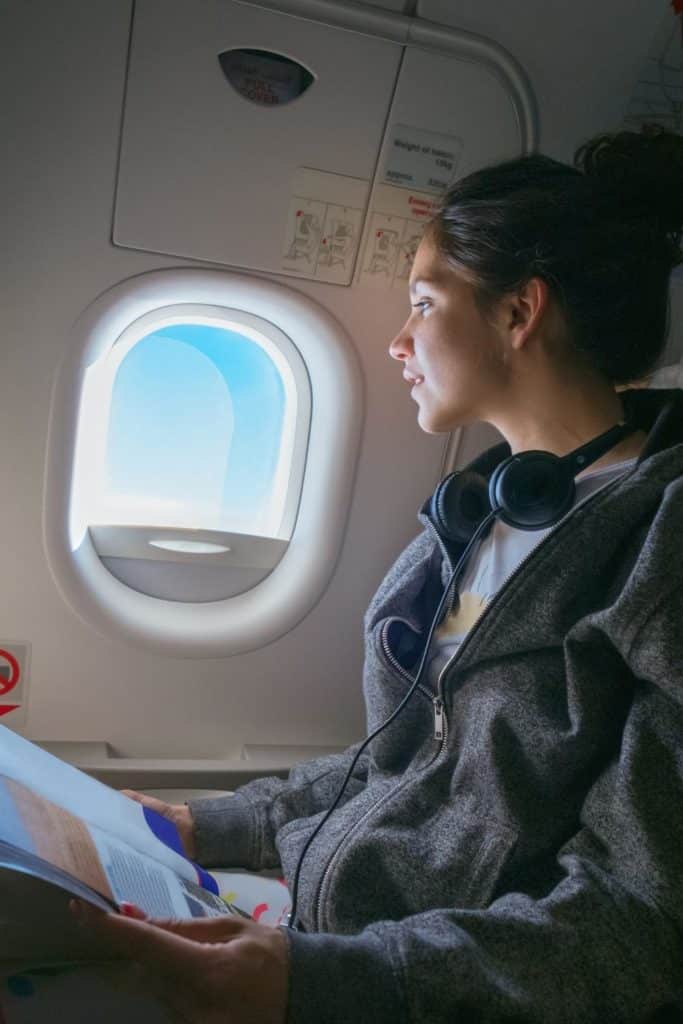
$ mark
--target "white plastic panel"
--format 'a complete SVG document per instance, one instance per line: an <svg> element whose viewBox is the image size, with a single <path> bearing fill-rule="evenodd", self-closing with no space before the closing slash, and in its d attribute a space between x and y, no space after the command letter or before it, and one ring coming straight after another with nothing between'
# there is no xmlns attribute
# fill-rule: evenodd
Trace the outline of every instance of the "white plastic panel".
<svg viewBox="0 0 683 1024"><path fill-rule="evenodd" d="M331 204L352 204L361 220L375 166L401 54L400 45L225 0L203 0L201 10L183 0L138 0L135 7L113 237L118 245L313 278L310 265L299 269L283 262L298 168L310 168L330 175L312 199ZM298 100L267 108L244 99L228 83L219 67L218 54L235 46L275 51L306 66L317 79ZM348 283L354 265L349 261L347 278L335 283Z"/></svg>
<svg viewBox="0 0 683 1024"><path fill-rule="evenodd" d="M414 514L438 480L444 439L420 432L400 366L387 356L387 346L408 312L407 289L383 295L366 286L331 287L316 280L294 280L296 291L323 306L353 340L367 393L363 435L347 529L337 524L336 508L348 506L335 478L347 468L340 462L332 484L330 534L339 538L340 556L321 601L288 634L258 650L192 661L146 650L123 637L103 636L81 620L61 598L48 568L41 539L41 502L50 388L57 363L72 343L74 319L100 294L131 275L182 264L183 260L111 245L111 220L124 94L131 0L64 0L40 6L40 32L35 32L36 4L16 4L3 42L8 86L17 100L8 106L8 135L17 142L5 169L17 202L10 204L3 282L7 294L1 313L5 341L0 382L0 420L11 443L0 450L5 500L3 507L5 601L2 607L4 639L31 646L31 686L26 735L41 739L106 740L117 754L106 761L119 766L129 758L216 760L211 777L153 778L147 771L116 778L122 785L235 786L237 780L218 775L227 759L260 769L262 762L240 757L245 745L290 745L299 761L305 744L347 745L365 734L361 692L362 613L388 566L420 527ZM360 20L411 22L385 10L349 4ZM344 5L332 0L322 6L336 17L340 38L355 40L359 33L343 33ZM213 4L186 1L198 21L212 16ZM487 34L501 41L512 20L498 16ZM553 122L569 149L576 133L560 116ZM268 205L276 180L265 190L244 192L249 200ZM546 62L554 60L547 36L533 44ZM253 244L252 231L235 232L235 243L244 251ZM366 103L350 105L362 131ZM401 36L392 41L402 47L410 25L400 24ZM267 242L276 229L267 223L259 230ZM346 64L357 76L365 71L355 59ZM449 19L462 25L460 4ZM496 135L496 124L476 129ZM160 60L167 44L159 31ZM184 215L171 206L165 218ZM523 58L523 49L510 45L513 54ZM254 166L247 184L262 173ZM169 25L175 3L168 2ZM339 94L330 109L342 106ZM293 30L301 19L288 18Z"/></svg>
<svg viewBox="0 0 683 1024"><path fill-rule="evenodd" d="M44 535L48 562L61 593L74 610L101 633L182 657L214 657L253 650L285 634L311 610L330 580L343 539L350 503L362 422L362 379L350 339L338 322L313 300L284 286L244 274L208 270L188 269L151 272L115 285L92 303L73 326L71 344L55 378L48 444L44 508ZM135 320L174 302L247 310L279 327L298 348L310 378L313 402L306 468L296 524L286 553L263 583L236 596L204 603L165 600L134 591L109 573L95 551L89 530L73 515L72 502L76 443L83 381L88 366L109 350Z"/></svg>

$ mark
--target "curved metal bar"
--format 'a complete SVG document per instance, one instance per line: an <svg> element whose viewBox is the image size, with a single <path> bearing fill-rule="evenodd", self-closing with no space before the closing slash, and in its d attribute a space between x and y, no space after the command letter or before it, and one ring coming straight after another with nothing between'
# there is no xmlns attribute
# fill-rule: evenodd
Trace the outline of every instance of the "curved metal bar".
<svg viewBox="0 0 683 1024"><path fill-rule="evenodd" d="M511 53L498 43L478 34L419 19L412 19L409 35L409 43L461 59L481 63L491 70L508 91L518 120L522 150L525 154L533 152L538 147L539 121L536 99L531 83L523 67Z"/></svg>

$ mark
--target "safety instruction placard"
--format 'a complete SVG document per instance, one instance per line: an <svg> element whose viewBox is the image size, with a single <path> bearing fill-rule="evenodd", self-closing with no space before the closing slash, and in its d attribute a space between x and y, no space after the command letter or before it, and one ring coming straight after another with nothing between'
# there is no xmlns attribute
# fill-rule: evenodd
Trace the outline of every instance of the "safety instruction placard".
<svg viewBox="0 0 683 1024"><path fill-rule="evenodd" d="M463 141L458 137L426 131L405 125L394 125L390 130L384 157L383 181L390 185L437 194L444 192L455 179L463 150Z"/></svg>
<svg viewBox="0 0 683 1024"><path fill-rule="evenodd" d="M406 289L413 261L426 224L433 216L439 203L432 195L379 184L373 192L357 279L358 283L386 289L397 288Z"/></svg>
<svg viewBox="0 0 683 1024"><path fill-rule="evenodd" d="M351 281L362 230L362 220L369 190L369 181L303 167L295 172L286 227L284 248L281 261L282 269L319 281L348 285Z"/></svg>

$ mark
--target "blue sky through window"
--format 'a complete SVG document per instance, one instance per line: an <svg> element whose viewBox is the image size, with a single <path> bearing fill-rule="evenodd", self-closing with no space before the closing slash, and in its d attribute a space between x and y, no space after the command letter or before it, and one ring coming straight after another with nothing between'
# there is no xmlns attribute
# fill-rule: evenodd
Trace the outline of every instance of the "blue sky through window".
<svg viewBox="0 0 683 1024"><path fill-rule="evenodd" d="M252 532L270 496L280 448L285 398L283 383L276 366L262 347L234 330L198 324L180 324L156 330L137 342L120 364L113 388L106 452L106 505L116 505L119 521L148 523L151 511L157 524Z"/></svg>

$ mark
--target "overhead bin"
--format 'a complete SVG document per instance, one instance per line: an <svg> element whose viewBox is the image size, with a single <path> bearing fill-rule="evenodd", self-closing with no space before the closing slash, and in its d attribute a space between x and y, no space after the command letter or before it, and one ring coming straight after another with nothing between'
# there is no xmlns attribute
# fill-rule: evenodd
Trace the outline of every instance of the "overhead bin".
<svg viewBox="0 0 683 1024"><path fill-rule="evenodd" d="M224 0L203 1L199 18L197 6L182 0L138 0L135 6L113 234L115 244L244 267L349 283L366 205L401 55L401 45ZM301 93L286 103L288 72L302 67L301 82L311 79ZM225 53L237 54L233 83L224 71ZM321 243L327 231L337 247L328 261Z"/></svg>
<svg viewBox="0 0 683 1024"><path fill-rule="evenodd" d="M344 285L353 279L386 284L405 279L418 234L433 205L429 200L459 175L492 160L512 157L533 146L536 137L535 104L523 71L505 50L480 36L357 5L281 2L285 12L232 0L205 0L200 12L186 0L137 0L134 14L112 240L122 246ZM375 214L398 217L401 223L383 231ZM365 252L365 267L357 264L359 250Z"/></svg>

